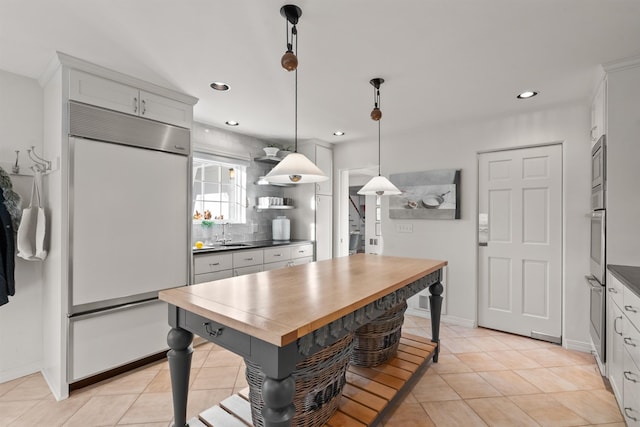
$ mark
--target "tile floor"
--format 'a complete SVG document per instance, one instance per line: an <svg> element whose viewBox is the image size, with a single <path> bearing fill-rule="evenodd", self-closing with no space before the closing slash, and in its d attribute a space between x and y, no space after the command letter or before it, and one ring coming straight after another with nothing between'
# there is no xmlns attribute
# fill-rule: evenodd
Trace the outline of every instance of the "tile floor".
<svg viewBox="0 0 640 427"><path fill-rule="evenodd" d="M555 345L485 329L473 329L443 324L441 328L442 347L439 363L431 365L386 420L384 427L441 426L594 426L625 427L613 395L606 389L592 355L565 350ZM166 360L73 392L68 400L56 402L40 373L0 384L0 426L50 427L133 426L166 427L171 425L172 413L169 373ZM242 358L208 343L196 346L193 359L188 409L189 418L246 386ZM430 320L407 315L404 328L409 333L429 337Z"/></svg>

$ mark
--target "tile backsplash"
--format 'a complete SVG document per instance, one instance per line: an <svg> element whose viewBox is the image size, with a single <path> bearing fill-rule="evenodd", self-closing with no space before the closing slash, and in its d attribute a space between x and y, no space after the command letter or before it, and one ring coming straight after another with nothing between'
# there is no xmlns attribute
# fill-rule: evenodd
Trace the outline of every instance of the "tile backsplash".
<svg viewBox="0 0 640 427"><path fill-rule="evenodd" d="M287 215L287 211L273 210L257 210L258 197L284 197L284 191L283 187L256 184L260 176L266 175L275 164L255 161L254 158L266 155L262 149L267 146L268 142L248 136L226 131L200 123L194 123L192 130L193 151L215 154L223 154L230 157L234 156L242 160L249 161L247 169L247 199L248 205L246 215L247 220L246 224L228 224L226 230L227 238L231 237L231 242L240 242L264 240L272 240L272 220L278 216ZM215 240L222 237L222 225L215 225L210 229L203 228L200 224L192 224L192 243L199 240L204 241L211 239Z"/></svg>

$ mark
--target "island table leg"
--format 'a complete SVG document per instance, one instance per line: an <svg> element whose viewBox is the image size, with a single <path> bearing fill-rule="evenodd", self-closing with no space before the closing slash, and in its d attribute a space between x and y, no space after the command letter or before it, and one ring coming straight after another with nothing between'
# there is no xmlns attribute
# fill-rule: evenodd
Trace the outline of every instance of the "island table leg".
<svg viewBox="0 0 640 427"><path fill-rule="evenodd" d="M174 427L184 427L188 426L186 419L189 378L193 349L191 345L193 338L192 333L180 328L172 328L169 332L167 338L167 342L171 350L167 351L167 356L170 369L174 414Z"/></svg>
<svg viewBox="0 0 640 427"><path fill-rule="evenodd" d="M431 341L437 344L436 350L433 357L433 362L437 364L440 348L439 341L439 334L441 314L442 300L443 300L442 295L444 289L442 284L438 281L430 286L429 290L431 294L429 298L431 314L432 336L432 340Z"/></svg>
<svg viewBox="0 0 640 427"><path fill-rule="evenodd" d="M292 420L295 414L295 408L293 401L295 390L295 381L292 375L280 380L267 377L264 381L262 387L262 397L264 402L264 406L262 412L265 427L288 427L292 425Z"/></svg>

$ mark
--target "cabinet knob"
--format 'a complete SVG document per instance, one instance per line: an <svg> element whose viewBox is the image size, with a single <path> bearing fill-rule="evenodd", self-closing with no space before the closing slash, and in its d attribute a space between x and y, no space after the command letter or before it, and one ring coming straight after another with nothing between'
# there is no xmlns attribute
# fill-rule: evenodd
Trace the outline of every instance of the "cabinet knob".
<svg viewBox="0 0 640 427"><path fill-rule="evenodd" d="M144 115L146 112L146 101L144 100L141 101L142 107L141 115L142 114Z"/></svg>
<svg viewBox="0 0 640 427"><path fill-rule="evenodd" d="M629 407L625 407L624 410L625 414L628 418L633 420L637 422L638 421L640 421L640 419L634 417L629 414L633 409Z"/></svg>
<svg viewBox="0 0 640 427"><path fill-rule="evenodd" d="M638 346L636 344L632 342L631 338L627 337L626 336L623 340L625 344L629 345L630 346L634 347Z"/></svg>
<svg viewBox="0 0 640 427"><path fill-rule="evenodd" d="M616 293L617 295L618 291L614 288L608 288L608 291L611 293Z"/></svg>
<svg viewBox="0 0 640 427"><path fill-rule="evenodd" d="M248 258L245 258L246 261L251 261L255 259L252 257Z"/></svg>
<svg viewBox="0 0 640 427"><path fill-rule="evenodd" d="M629 371L624 371L623 374L626 380L636 383L639 381L629 376L633 375L633 372Z"/></svg>
<svg viewBox="0 0 640 427"><path fill-rule="evenodd" d="M133 99L133 109L134 113L137 113L138 111L138 99L139 98L135 97Z"/></svg>
<svg viewBox="0 0 640 427"><path fill-rule="evenodd" d="M280 257L283 255L279 253L277 253L273 255L275 256L273 257Z"/></svg>
<svg viewBox="0 0 640 427"><path fill-rule="evenodd" d="M631 312L636 313L639 311L637 310L632 306L630 305L625 305L624 307L626 311L630 311Z"/></svg>
<svg viewBox="0 0 640 427"><path fill-rule="evenodd" d="M216 266L221 264L218 262L214 263L209 263L210 266Z"/></svg>

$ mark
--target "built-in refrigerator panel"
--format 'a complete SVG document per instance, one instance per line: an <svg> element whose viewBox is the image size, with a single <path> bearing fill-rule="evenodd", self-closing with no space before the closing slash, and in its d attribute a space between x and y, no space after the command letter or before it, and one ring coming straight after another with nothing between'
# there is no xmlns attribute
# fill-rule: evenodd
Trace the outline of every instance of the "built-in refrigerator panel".
<svg viewBox="0 0 640 427"><path fill-rule="evenodd" d="M82 138L70 138L70 157L71 161L70 190L71 235L70 256L71 314L104 308L155 296L159 290L188 284L188 256L189 252L187 207L189 203L187 185L189 156Z"/></svg>

